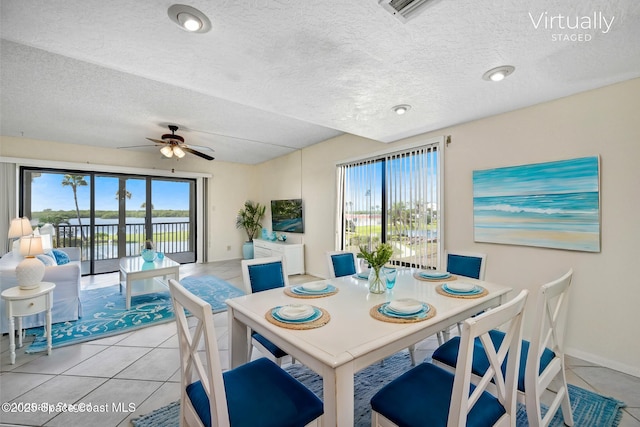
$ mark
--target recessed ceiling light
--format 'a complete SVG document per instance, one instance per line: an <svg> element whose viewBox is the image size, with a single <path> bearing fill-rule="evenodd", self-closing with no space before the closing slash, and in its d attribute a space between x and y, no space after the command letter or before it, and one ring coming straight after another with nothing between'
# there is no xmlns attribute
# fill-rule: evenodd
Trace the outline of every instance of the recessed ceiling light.
<svg viewBox="0 0 640 427"><path fill-rule="evenodd" d="M168 15L170 19L186 31L200 33L205 33L211 29L211 24L209 19L200 11L192 7L184 5L175 4L168 8Z"/></svg>
<svg viewBox="0 0 640 427"><path fill-rule="evenodd" d="M511 74L515 71L515 67L508 65L497 67L484 73L483 78L484 80L497 82L502 80Z"/></svg>
<svg viewBox="0 0 640 427"><path fill-rule="evenodd" d="M408 112L411 108L411 106L406 104L400 104L402 105L397 105L392 108L392 109L396 114L401 115L402 115Z"/></svg>

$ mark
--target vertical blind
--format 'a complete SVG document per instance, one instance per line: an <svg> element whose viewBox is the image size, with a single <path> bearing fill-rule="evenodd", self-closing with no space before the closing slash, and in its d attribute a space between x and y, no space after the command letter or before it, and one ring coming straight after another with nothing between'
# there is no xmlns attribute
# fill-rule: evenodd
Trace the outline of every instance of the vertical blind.
<svg viewBox="0 0 640 427"><path fill-rule="evenodd" d="M395 251L392 260L395 264L423 268L437 268L439 259L441 188L439 142L390 153L375 157L337 165L337 176L336 249L358 252L361 245L371 249L381 242L391 243Z"/></svg>

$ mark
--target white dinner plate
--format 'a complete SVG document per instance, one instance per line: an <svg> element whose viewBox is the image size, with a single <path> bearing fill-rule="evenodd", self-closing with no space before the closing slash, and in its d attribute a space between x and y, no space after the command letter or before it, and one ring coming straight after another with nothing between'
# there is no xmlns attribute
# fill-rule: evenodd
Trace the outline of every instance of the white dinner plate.
<svg viewBox="0 0 640 427"><path fill-rule="evenodd" d="M388 309L397 313L402 314L413 314L423 310L424 307L422 302L409 298L402 299L397 299L390 302L387 306Z"/></svg>
<svg viewBox="0 0 640 427"><path fill-rule="evenodd" d="M277 311L278 316L284 319L289 320L298 320L310 317L314 314L314 310L312 306L304 304L291 304L280 307Z"/></svg>
<svg viewBox="0 0 640 427"><path fill-rule="evenodd" d="M470 283L456 281L452 281L454 282L447 283L447 288L454 291L463 292L470 292L475 290L477 285Z"/></svg>
<svg viewBox="0 0 640 427"><path fill-rule="evenodd" d="M318 291L313 291L304 289L302 285L295 286L291 287L291 292L298 295L313 295L317 296L331 293L336 291L336 287L330 284L326 284L328 285L323 289Z"/></svg>
<svg viewBox="0 0 640 427"><path fill-rule="evenodd" d="M309 282L311 283L306 283L300 286L304 289L304 290L314 292L322 291L327 289L328 285L326 282Z"/></svg>
<svg viewBox="0 0 640 427"><path fill-rule="evenodd" d="M483 292L482 288L478 286L474 286L473 290L467 291L460 291L452 289L451 289L447 283L446 283L442 285L442 289L449 294L454 295L466 296L477 295Z"/></svg>
<svg viewBox="0 0 640 427"><path fill-rule="evenodd" d="M320 318L323 314L322 310L316 307L312 307L313 313L309 316L298 319L287 319L279 315L278 312L281 307L276 307L271 310L272 317L276 320L280 322L294 324L298 324L312 322Z"/></svg>
<svg viewBox="0 0 640 427"><path fill-rule="evenodd" d="M404 319L418 319L426 317L430 313L430 308L428 304L422 303L421 305L421 309L416 312L412 313L400 313L393 310L389 308L389 303L384 303L378 308L378 312L386 316L395 318Z"/></svg>
<svg viewBox="0 0 640 427"><path fill-rule="evenodd" d="M420 277L431 279L444 279L449 277L452 275L448 272L428 271L423 271L419 273Z"/></svg>

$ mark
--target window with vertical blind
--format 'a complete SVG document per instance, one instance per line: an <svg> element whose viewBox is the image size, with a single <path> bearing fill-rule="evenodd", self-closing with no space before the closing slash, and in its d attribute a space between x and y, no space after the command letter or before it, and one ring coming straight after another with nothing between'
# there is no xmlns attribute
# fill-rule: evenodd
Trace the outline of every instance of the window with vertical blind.
<svg viewBox="0 0 640 427"><path fill-rule="evenodd" d="M371 249L381 242L389 243L394 247L393 264L421 268L438 268L442 236L441 227L442 173L441 168L442 156L441 139L434 142L337 165L337 191L338 199L336 217L336 249L358 252L361 245Z"/></svg>

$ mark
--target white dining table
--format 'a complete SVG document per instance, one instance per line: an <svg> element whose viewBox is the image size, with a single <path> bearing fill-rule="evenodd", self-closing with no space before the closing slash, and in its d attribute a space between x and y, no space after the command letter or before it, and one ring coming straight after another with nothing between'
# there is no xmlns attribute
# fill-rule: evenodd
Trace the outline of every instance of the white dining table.
<svg viewBox="0 0 640 427"><path fill-rule="evenodd" d="M233 369L247 362L249 341L248 336L249 330L257 331L300 362L323 377L323 387L324 413L321 425L352 427L354 422L354 376L358 371L425 339L450 326L482 311L503 304L511 288L498 284L462 277L457 280L478 284L488 290L488 294L479 298L456 298L439 294L435 288L446 282L417 280L413 275L416 269L399 269L395 287L382 294L369 293L367 280L362 280L352 276L323 280L335 286L339 291L333 295L320 298L302 299L289 296L280 288L247 295L227 300L230 337L230 364ZM322 327L304 330L295 330L277 326L266 319L266 315L275 307L288 304L309 304L326 310L330 316L330 321ZM370 309L378 304L400 298L412 298L431 304L436 310L436 315L428 320L412 323L391 323L375 319L370 314Z"/></svg>

